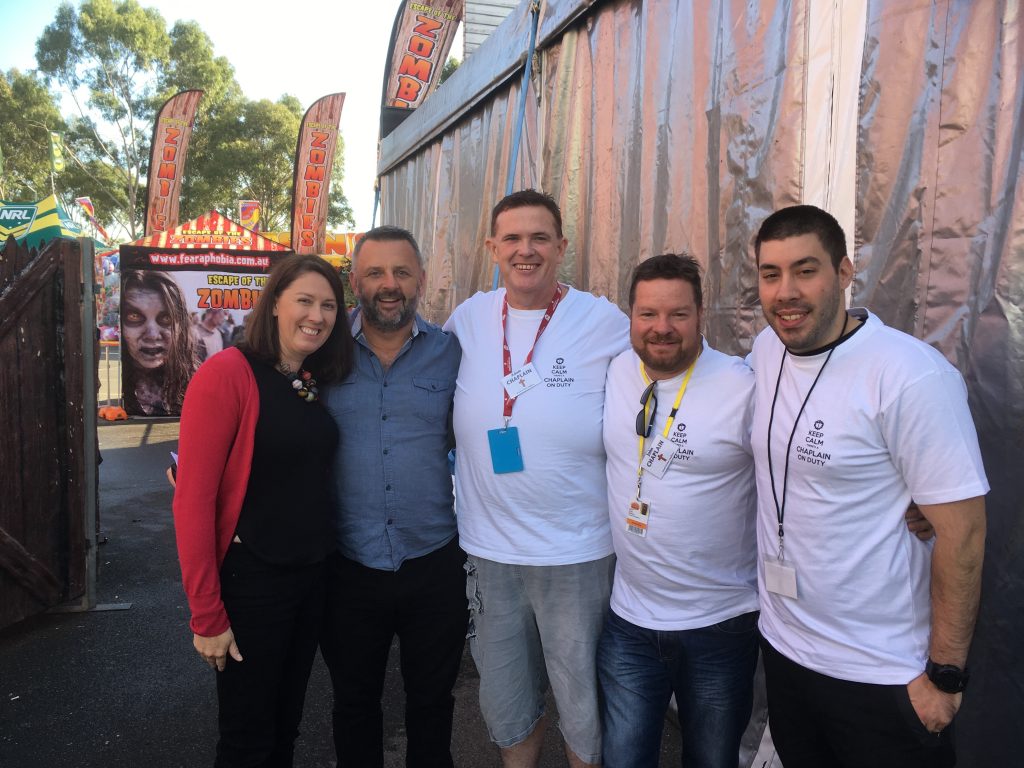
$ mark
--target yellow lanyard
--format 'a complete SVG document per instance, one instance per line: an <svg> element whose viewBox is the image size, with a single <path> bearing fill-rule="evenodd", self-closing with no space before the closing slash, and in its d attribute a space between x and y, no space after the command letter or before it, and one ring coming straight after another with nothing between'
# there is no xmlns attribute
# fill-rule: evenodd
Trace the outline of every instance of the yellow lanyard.
<svg viewBox="0 0 1024 768"><path fill-rule="evenodd" d="M668 438L682 399L700 354L696 357L687 370L678 391L663 431L663 438ZM645 436L638 436L638 447L637 498L639 500L643 473L643 461ZM646 387L652 382L647 375L642 361L640 367L640 373ZM644 404L644 411L645 423L650 400Z"/></svg>

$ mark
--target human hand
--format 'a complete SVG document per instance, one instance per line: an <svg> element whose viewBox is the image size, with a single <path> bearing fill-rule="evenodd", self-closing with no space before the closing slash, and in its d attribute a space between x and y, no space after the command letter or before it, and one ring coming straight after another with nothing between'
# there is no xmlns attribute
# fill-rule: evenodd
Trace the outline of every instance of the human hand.
<svg viewBox="0 0 1024 768"><path fill-rule="evenodd" d="M216 636L206 637L194 634L193 645L202 658L213 668L219 672L224 670L228 653L236 661L241 662L243 658L235 641L233 633L230 627L225 632Z"/></svg>
<svg viewBox="0 0 1024 768"><path fill-rule="evenodd" d="M960 707L963 693L950 694L939 690L923 672L907 684L908 691L911 703L918 717L930 733L939 733L950 723Z"/></svg>
<svg viewBox="0 0 1024 768"><path fill-rule="evenodd" d="M912 501L905 513L905 520L908 530L918 538L923 541L928 541L932 539L935 534L933 526L924 516L916 504Z"/></svg>

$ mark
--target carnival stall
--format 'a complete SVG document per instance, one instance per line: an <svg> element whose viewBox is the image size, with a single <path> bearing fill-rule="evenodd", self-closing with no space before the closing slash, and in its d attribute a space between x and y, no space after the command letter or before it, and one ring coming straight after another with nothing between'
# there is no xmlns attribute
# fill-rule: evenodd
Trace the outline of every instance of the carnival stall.
<svg viewBox="0 0 1024 768"><path fill-rule="evenodd" d="M121 359L122 391L125 410L132 416L179 416L186 385L198 366L210 356L241 341L248 315L255 305L273 263L292 251L213 211L172 229L150 235L120 247L121 289Z"/></svg>

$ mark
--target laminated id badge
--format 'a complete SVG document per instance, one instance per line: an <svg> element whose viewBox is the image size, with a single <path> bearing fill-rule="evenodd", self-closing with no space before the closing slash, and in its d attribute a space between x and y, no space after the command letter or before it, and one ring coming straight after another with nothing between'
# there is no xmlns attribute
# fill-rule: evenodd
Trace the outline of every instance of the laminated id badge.
<svg viewBox="0 0 1024 768"><path fill-rule="evenodd" d="M487 433L493 470L495 474L502 474L523 471L524 468L518 431L517 427L507 427L489 430Z"/></svg>
<svg viewBox="0 0 1024 768"><path fill-rule="evenodd" d="M795 568L775 558L764 557L765 575L765 586L768 591L783 596L797 599L797 585Z"/></svg>
<svg viewBox="0 0 1024 768"><path fill-rule="evenodd" d="M649 502L639 499L634 499L631 502L627 511L626 524L626 529L627 533L643 538L647 537L650 506Z"/></svg>

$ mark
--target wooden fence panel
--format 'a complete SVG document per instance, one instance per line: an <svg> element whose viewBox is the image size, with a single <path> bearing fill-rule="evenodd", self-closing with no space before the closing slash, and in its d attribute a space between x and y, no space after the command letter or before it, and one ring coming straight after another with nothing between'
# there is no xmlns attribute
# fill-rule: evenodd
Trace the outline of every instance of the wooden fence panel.
<svg viewBox="0 0 1024 768"><path fill-rule="evenodd" d="M82 380L81 271L78 244L71 241L53 241L40 253L23 249L10 240L0 252L0 433L6 437L0 443L0 628L83 593L85 585L84 496Z"/></svg>

